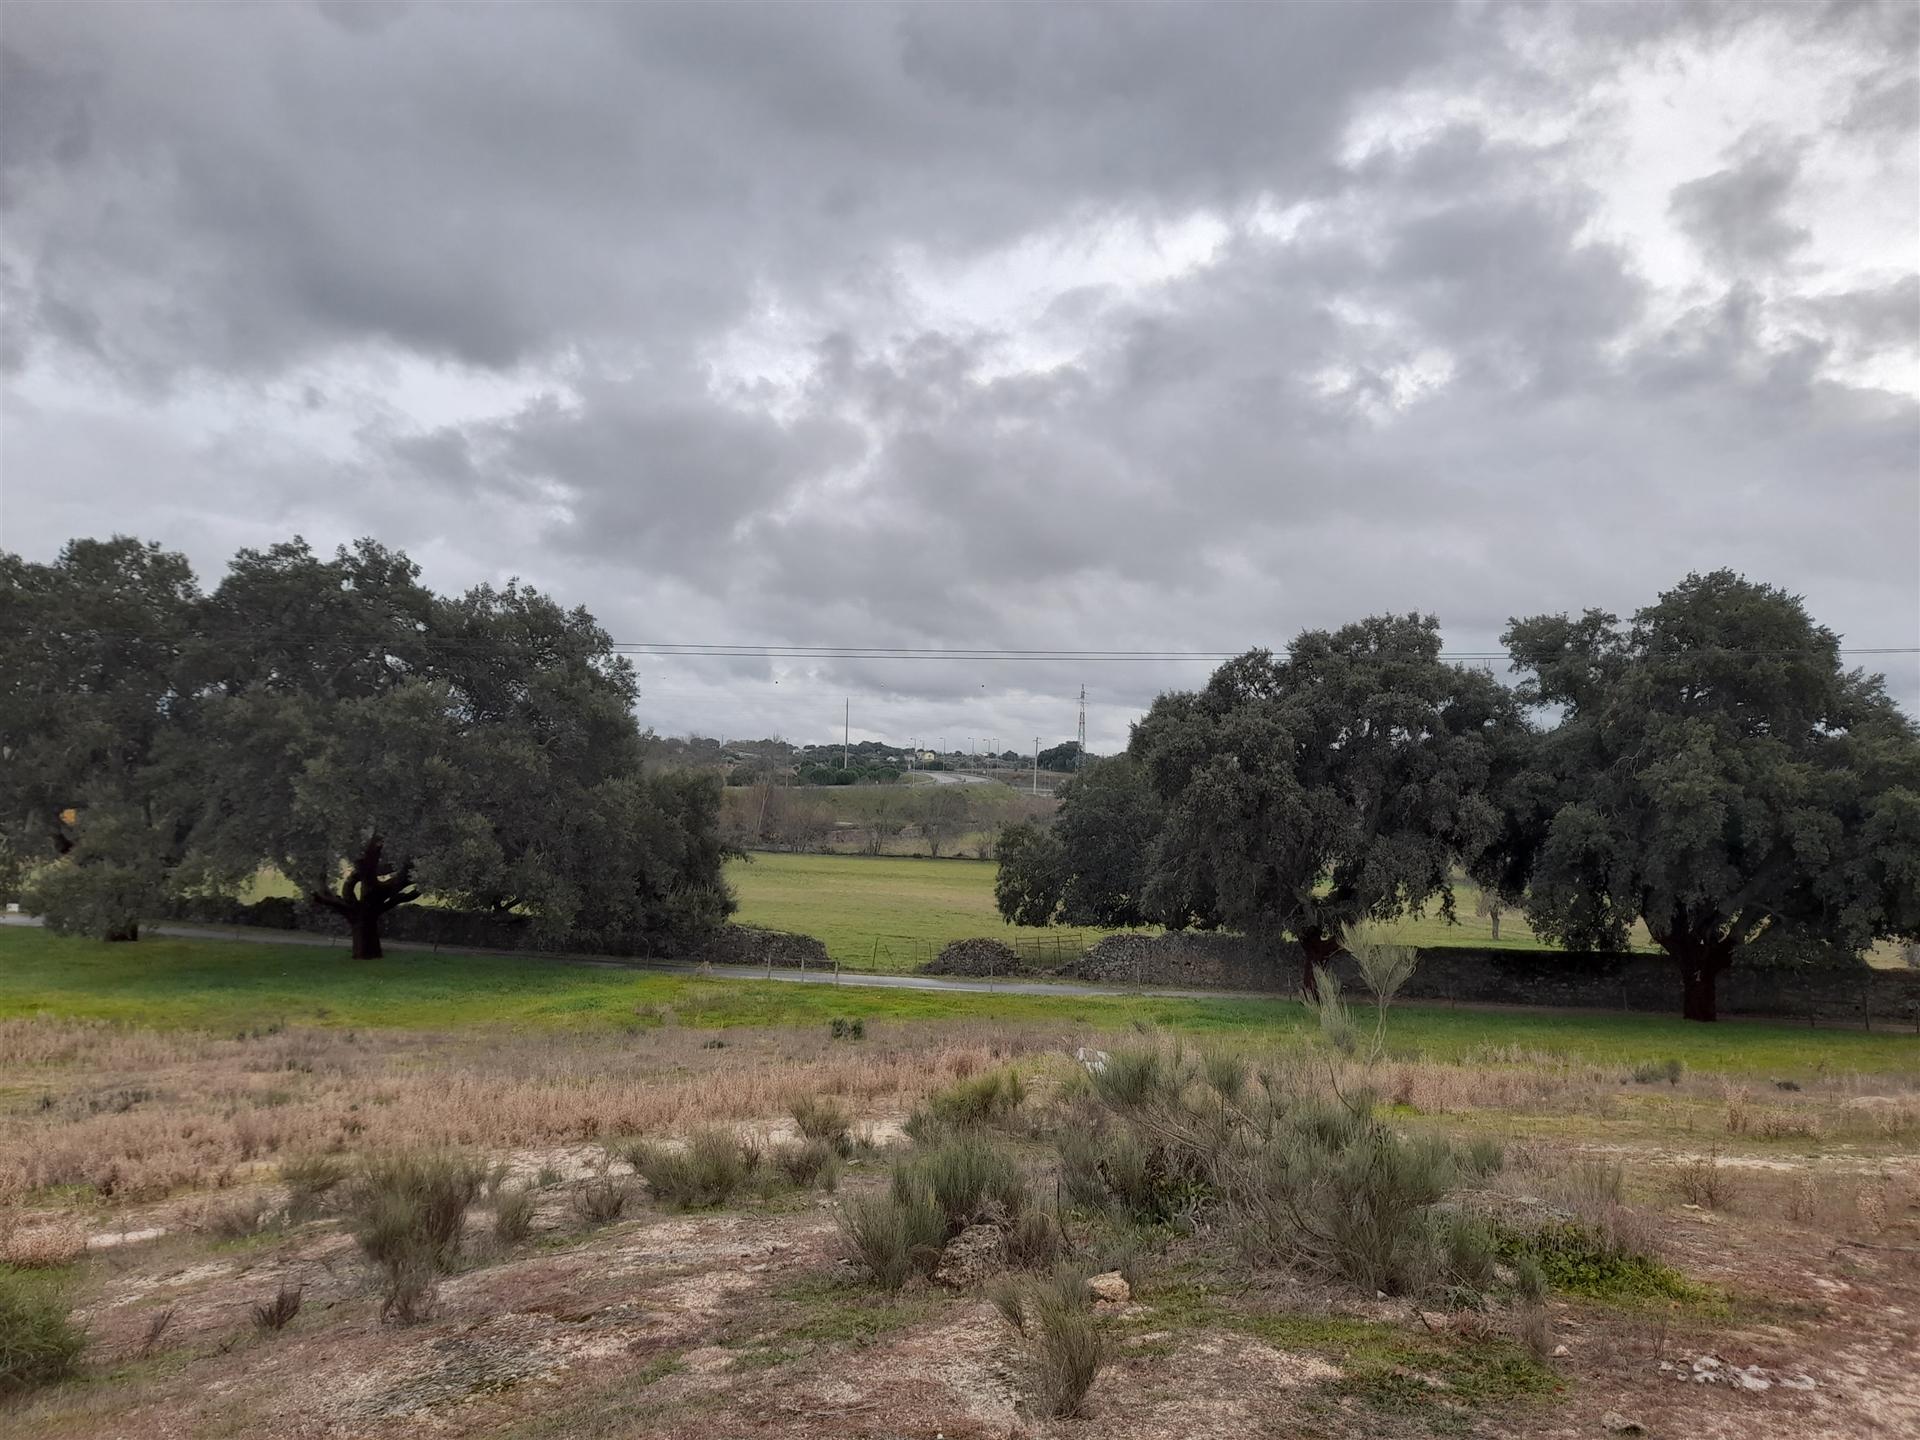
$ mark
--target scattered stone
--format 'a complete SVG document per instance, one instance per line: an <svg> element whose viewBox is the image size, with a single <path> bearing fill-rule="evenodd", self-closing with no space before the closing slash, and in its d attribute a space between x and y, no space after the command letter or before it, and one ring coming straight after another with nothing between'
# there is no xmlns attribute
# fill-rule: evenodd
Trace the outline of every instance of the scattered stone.
<svg viewBox="0 0 1920 1440"><path fill-rule="evenodd" d="M1110 1058L1105 1051L1084 1046L1076 1049L1074 1058L1091 1074L1099 1074L1104 1072Z"/></svg>
<svg viewBox="0 0 1920 1440"><path fill-rule="evenodd" d="M1781 1377L1778 1382L1782 1387L1799 1391L1810 1391L1817 1388L1817 1383L1809 1376L1802 1374L1797 1376L1787 1377Z"/></svg>
<svg viewBox="0 0 1920 1440"><path fill-rule="evenodd" d="M976 1224L966 1228L948 1244L932 1277L935 1283L954 1289L969 1289L978 1285L1001 1267L1002 1237L998 1227L988 1224Z"/></svg>
<svg viewBox="0 0 1920 1440"><path fill-rule="evenodd" d="M1552 1358L1567 1358L1571 1353L1569 1347L1564 1344L1558 1344L1551 1353Z"/></svg>
<svg viewBox="0 0 1920 1440"><path fill-rule="evenodd" d="M1737 1388L1760 1391L1771 1388L1772 1382L1758 1366L1750 1366L1743 1369L1736 1368L1730 1371L1729 1382Z"/></svg>
<svg viewBox="0 0 1920 1440"><path fill-rule="evenodd" d="M1624 1416L1617 1412L1608 1411L1602 1417L1602 1424L1611 1433L1626 1435L1643 1435L1647 1433L1643 1424L1637 1420Z"/></svg>
<svg viewBox="0 0 1920 1440"><path fill-rule="evenodd" d="M1124 1304L1131 1300L1131 1290L1129 1284L1119 1272L1113 1271L1090 1277L1087 1283L1089 1292L1096 1301L1112 1304Z"/></svg>

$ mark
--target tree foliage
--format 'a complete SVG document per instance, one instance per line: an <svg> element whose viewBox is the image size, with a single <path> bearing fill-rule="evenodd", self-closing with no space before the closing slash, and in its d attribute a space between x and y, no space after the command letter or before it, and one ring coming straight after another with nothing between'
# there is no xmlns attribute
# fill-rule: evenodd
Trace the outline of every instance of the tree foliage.
<svg viewBox="0 0 1920 1440"><path fill-rule="evenodd" d="M1305 632L1279 657L1258 649L1222 665L1202 690L1162 695L1134 731L1131 750L1165 816L1151 861L1145 909L1164 923L1215 925L1270 939L1293 937L1303 950L1302 988L1311 987L1311 968L1338 953L1342 930L1366 920L1387 920L1435 902L1451 917L1453 869L1475 861L1501 829L1495 792L1519 729L1510 694L1489 675L1441 661L1438 623L1431 616L1372 617L1333 631Z"/></svg>
<svg viewBox="0 0 1920 1440"><path fill-rule="evenodd" d="M1050 829L1023 823L1008 827L1000 839L996 902L1003 918L1020 925L1070 924L1114 927L1142 925L1150 921L1146 897L1153 843L1159 826L1159 809L1135 760L1125 755L1093 762L1058 789L1059 811Z"/></svg>
<svg viewBox="0 0 1920 1440"><path fill-rule="evenodd" d="M1880 938L1920 936L1920 741L1877 678L1843 670L1836 636L1810 619L1800 598L1725 571L1690 576L1624 625L1609 613L1515 619L1506 635L1526 703L1558 715L1512 786L1506 876L1537 934L1574 947L1621 949L1636 918L1680 965L1687 1018L1715 1019L1716 981L1743 947L1766 935L1856 951Z"/></svg>
<svg viewBox="0 0 1920 1440"><path fill-rule="evenodd" d="M98 931L112 911L137 919L167 887L234 887L273 865L347 920L357 955L378 955L380 916L425 894L561 932L638 939L723 917L730 905L721 881L716 784L643 774L632 669L591 616L514 582L444 598L429 591L408 557L367 540L323 559L298 540L239 554L214 593L201 598L184 560L133 541L75 542L51 568L4 557L9 579L0 631L13 666L0 713L0 736L17 758L0 793L15 847L41 829L48 857L67 856L41 882L50 922L67 910Z"/></svg>
<svg viewBox="0 0 1920 1440"><path fill-rule="evenodd" d="M35 868L61 858L62 868L36 877L28 898L53 927L115 939L133 939L142 913L149 913L181 857L187 829L162 799L180 763L170 744L191 712L193 696L181 684L181 662L201 602L198 589L185 558L126 536L105 541L75 540L45 566L0 551L0 825L18 865Z"/></svg>

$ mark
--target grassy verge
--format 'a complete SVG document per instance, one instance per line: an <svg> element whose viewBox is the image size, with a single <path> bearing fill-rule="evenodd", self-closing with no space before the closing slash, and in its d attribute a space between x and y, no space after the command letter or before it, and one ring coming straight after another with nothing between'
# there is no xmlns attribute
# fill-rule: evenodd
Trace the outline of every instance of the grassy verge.
<svg viewBox="0 0 1920 1440"><path fill-rule="evenodd" d="M505 957L409 952L364 962L310 947L158 938L120 945L53 937L32 928L0 928L0 1018L42 1014L171 1028L241 1031L288 1025L441 1030L499 1024L539 1028L621 1029L669 1023L705 1028L825 1024L834 1017L903 1022L973 1019L1119 1030L1141 1023L1263 1045L1312 1028L1300 1006L1281 1000L1116 998L927 992L775 982L720 981ZM1473 1011L1408 1005L1396 1009L1389 1026L1392 1047L1442 1060L1493 1054L1506 1047L1626 1063L1673 1056L1693 1070L1784 1077L1855 1071L1920 1073L1920 1041L1914 1037L1743 1023L1701 1026L1666 1017Z"/></svg>

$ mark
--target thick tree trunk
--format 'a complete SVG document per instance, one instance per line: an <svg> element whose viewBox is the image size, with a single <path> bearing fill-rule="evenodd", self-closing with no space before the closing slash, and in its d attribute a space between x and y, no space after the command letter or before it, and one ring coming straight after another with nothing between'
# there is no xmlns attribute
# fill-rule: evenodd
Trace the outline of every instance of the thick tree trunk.
<svg viewBox="0 0 1920 1440"><path fill-rule="evenodd" d="M1718 972L1707 966L1692 966L1682 962L1683 1016L1686 1020L1708 1022L1717 1021L1716 981Z"/></svg>
<svg viewBox="0 0 1920 1440"><path fill-rule="evenodd" d="M1331 970L1335 959L1342 951L1341 939L1321 929L1315 928L1302 931L1297 938L1303 959L1300 979L1302 994L1310 998L1315 994L1314 972L1317 967Z"/></svg>
<svg viewBox="0 0 1920 1440"><path fill-rule="evenodd" d="M1735 946L1731 939L1719 935L1699 936L1677 928L1672 932L1654 935L1656 940L1678 963L1682 981L1683 1019L1701 1022L1717 1022L1717 976L1731 966Z"/></svg>
<svg viewBox="0 0 1920 1440"><path fill-rule="evenodd" d="M337 895L317 890L311 897L314 903L342 915L348 923L353 959L383 958L379 919L389 910L418 898L420 893L409 886L412 866L410 859L391 869L383 861L384 837L373 834L360 856L353 861Z"/></svg>
<svg viewBox="0 0 1920 1440"><path fill-rule="evenodd" d="M379 928L380 910L364 905L349 915L352 959L363 959L384 958Z"/></svg>

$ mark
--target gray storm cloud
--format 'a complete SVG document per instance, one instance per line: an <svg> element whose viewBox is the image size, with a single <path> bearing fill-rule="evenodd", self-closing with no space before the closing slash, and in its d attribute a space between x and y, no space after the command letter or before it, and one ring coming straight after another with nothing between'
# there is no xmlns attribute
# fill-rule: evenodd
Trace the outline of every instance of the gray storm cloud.
<svg viewBox="0 0 1920 1440"><path fill-rule="evenodd" d="M1818 616L1864 646L1920 643L1920 283L1910 238L1920 219L1911 8L1600 7L1548 14L1472 6L793 7L19 6L0 32L0 541L42 555L73 534L133 531L181 546L209 573L236 547L298 531L327 544L370 530L415 552L441 587L518 574L595 610L621 638L855 645L1235 649L1380 609L1437 611L1456 649L1485 650L1513 612L1642 604L1689 569L1728 564L1805 593ZM1160 687L1199 680L1204 666L646 659L648 718L663 728L825 734L845 692L888 733L1064 734L1080 682L1096 693L1102 744ZM1711 104L1644 94L1662 71L1704 54L1759 73L1771 54L1804 56L1797 111L1716 133ZM1667 106L1673 135L1636 160L1636 118ZM1920 664L1890 658L1895 693L1920 703Z"/></svg>

